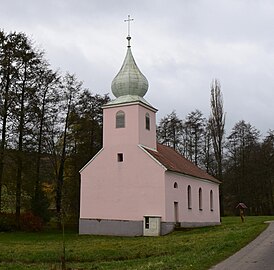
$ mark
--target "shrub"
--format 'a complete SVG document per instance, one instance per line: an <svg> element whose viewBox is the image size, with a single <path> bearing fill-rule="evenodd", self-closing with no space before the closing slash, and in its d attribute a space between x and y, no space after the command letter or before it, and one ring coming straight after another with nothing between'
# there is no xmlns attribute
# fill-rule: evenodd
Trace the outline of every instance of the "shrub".
<svg viewBox="0 0 274 270"><path fill-rule="evenodd" d="M31 232L41 231L43 228L43 222L42 218L39 217L34 215L33 213L29 212L24 212L26 213L21 214L20 218L20 222L21 230Z"/></svg>
<svg viewBox="0 0 274 270"><path fill-rule="evenodd" d="M42 218L39 217L30 212L26 212L21 214L20 219L20 229L23 231L32 232L41 231L43 228L43 222ZM17 226L16 221L15 214L11 213L0 213L0 232L14 231L18 229Z"/></svg>
<svg viewBox="0 0 274 270"><path fill-rule="evenodd" d="M50 218L49 208L48 210L48 208L50 204L44 191L40 189L37 192L36 196L33 197L31 201L31 209L32 213L36 216L38 216L43 219L44 223L49 222Z"/></svg>
<svg viewBox="0 0 274 270"><path fill-rule="evenodd" d="M15 215L10 213L0 213L0 230L1 232L14 231L16 228Z"/></svg>

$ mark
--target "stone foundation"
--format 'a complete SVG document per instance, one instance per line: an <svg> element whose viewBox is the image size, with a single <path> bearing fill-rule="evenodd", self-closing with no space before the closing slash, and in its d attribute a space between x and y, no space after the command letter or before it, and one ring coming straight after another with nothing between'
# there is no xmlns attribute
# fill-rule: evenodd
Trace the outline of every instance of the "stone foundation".
<svg viewBox="0 0 274 270"><path fill-rule="evenodd" d="M102 235L126 236L143 236L143 221L119 220L94 219L79 219L79 234ZM219 225L221 224L218 222L202 222L198 223L188 222L181 222L180 227L190 228L193 227L199 227ZM163 235L167 234L173 231L176 223L170 222L161 222L161 229L160 234Z"/></svg>

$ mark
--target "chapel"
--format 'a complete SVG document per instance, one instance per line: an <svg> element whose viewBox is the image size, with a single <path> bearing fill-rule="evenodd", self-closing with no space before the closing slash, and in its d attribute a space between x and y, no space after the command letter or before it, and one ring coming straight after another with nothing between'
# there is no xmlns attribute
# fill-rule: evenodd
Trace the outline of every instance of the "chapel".
<svg viewBox="0 0 274 270"><path fill-rule="evenodd" d="M157 143L156 136L156 115L157 109L150 104L144 97L148 89L148 81L136 64L131 49L131 37L127 36L128 43L126 55L120 70L112 82L111 89L115 98L103 107L103 147L80 171L81 178L80 191L80 209L79 234L135 236L157 236L169 233L177 227L189 227L215 225L220 224L219 197L219 181L198 167L171 148Z"/></svg>

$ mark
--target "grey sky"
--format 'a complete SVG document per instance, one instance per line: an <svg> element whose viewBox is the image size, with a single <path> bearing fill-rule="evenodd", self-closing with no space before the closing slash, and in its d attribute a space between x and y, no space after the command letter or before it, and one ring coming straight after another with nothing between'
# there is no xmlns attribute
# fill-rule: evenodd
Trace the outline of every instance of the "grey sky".
<svg viewBox="0 0 274 270"><path fill-rule="evenodd" d="M23 31L35 41L46 52L46 56L53 67L65 72L75 73L93 93L103 94L110 92L111 81L119 70L126 53L127 24L123 21L129 13L134 20L131 27L132 49L137 64L150 83L149 90L145 98L158 109L158 120L175 109L181 119L196 108L201 110L207 118L210 110L210 85L213 78L218 78L221 83L227 120L226 130L228 135L232 126L241 119L251 123L264 134L270 129L274 129L274 20L274 0L136 0L129 1L117 0L113 1L99 0L8 0L0 0L0 27L6 31Z"/></svg>

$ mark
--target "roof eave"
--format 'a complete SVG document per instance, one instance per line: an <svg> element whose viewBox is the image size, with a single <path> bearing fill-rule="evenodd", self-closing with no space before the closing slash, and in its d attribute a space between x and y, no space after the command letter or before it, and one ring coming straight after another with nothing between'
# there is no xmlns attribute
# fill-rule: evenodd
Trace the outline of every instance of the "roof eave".
<svg viewBox="0 0 274 270"><path fill-rule="evenodd" d="M90 163L102 152L104 148L102 148L87 162L79 171L80 175Z"/></svg>
<svg viewBox="0 0 274 270"><path fill-rule="evenodd" d="M138 147L142 150L152 159L161 167L166 171L168 170L162 163L147 151L146 152L146 147L142 145L139 144ZM149 148L154 151L156 150L154 149L153 149Z"/></svg>
<svg viewBox="0 0 274 270"><path fill-rule="evenodd" d="M205 181L209 182L218 183L216 184L221 184L222 182L216 179L215 180L206 178L198 177L194 175L183 173L179 171L173 170L167 168L167 171L170 172L175 173L177 174L186 176L191 177L196 179Z"/></svg>
<svg viewBox="0 0 274 270"><path fill-rule="evenodd" d="M107 108L111 108L123 106L128 106L137 104L141 105L146 108L152 110L153 112L157 112L159 110L157 109L152 106L148 104L138 100L138 101L127 102L115 103L111 104L110 102L110 104L106 104L102 106L102 109Z"/></svg>

